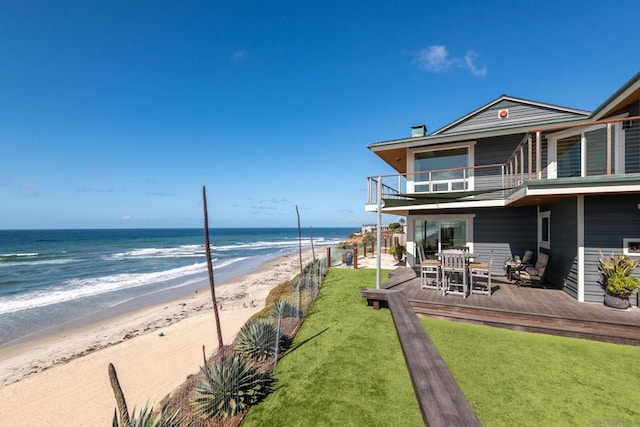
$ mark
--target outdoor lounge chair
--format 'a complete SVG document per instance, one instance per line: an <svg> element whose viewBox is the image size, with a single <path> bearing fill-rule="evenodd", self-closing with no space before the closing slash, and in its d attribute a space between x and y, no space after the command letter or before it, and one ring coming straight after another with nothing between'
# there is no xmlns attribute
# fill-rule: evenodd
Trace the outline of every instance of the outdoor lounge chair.
<svg viewBox="0 0 640 427"><path fill-rule="evenodd" d="M523 255L521 259L517 256L513 259L508 259L505 263L504 268L506 271L506 275L508 280L513 280L517 276L517 272L523 270L527 267L533 267L533 263L531 262L533 255L533 250L526 250Z"/></svg>
<svg viewBox="0 0 640 427"><path fill-rule="evenodd" d="M438 260L427 259L424 252L424 248L422 246L418 246L418 253L420 265L421 281L421 287L424 289L440 289L441 283L441 262ZM434 276L431 281L429 276Z"/></svg>
<svg viewBox="0 0 640 427"><path fill-rule="evenodd" d="M488 262L475 262L469 264L470 282L470 293L483 294L491 296L492 287L491 282L491 270L493 259L493 250L491 248L489 260ZM476 280L481 278L481 281Z"/></svg>
<svg viewBox="0 0 640 427"><path fill-rule="evenodd" d="M533 286L542 284L547 270L549 258L549 254L541 252L538 256L535 266L531 267L527 267L524 269L516 272L516 286L528 285Z"/></svg>

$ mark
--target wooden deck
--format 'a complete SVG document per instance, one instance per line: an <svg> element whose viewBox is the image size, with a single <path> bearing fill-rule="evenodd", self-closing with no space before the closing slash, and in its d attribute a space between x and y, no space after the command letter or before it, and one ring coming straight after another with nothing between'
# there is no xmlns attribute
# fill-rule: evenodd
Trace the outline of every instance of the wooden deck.
<svg viewBox="0 0 640 427"><path fill-rule="evenodd" d="M491 296L474 294L467 297L452 295L443 296L441 291L421 288L419 275L412 268L402 267L393 271L383 288L402 291L416 313L438 318L481 324L504 328L632 345L640 345L640 310L637 306L626 310L619 310L606 307L602 304L579 302L560 290L540 288L518 287L510 283L502 276L493 276L493 292Z"/></svg>

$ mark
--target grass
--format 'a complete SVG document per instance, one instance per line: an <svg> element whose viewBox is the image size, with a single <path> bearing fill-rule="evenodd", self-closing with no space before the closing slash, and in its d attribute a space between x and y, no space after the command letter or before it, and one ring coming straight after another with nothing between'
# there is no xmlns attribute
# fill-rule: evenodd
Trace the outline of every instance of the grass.
<svg viewBox="0 0 640 427"><path fill-rule="evenodd" d="M563 426L640 425L640 408L638 404L640 393L640 347L620 345L522 332L423 318L422 323L483 424L489 426L534 426L546 425Z"/></svg>
<svg viewBox="0 0 640 427"><path fill-rule="evenodd" d="M487 426L640 425L640 408L637 402L640 395L640 347L626 346L522 332L423 318L422 322L482 423ZM423 425L389 310L376 311L366 306L359 294L360 288L375 287L375 270L330 269L316 305L293 342L292 348L280 362L276 371L277 390L262 403L250 410L243 425Z"/></svg>
<svg viewBox="0 0 640 427"><path fill-rule="evenodd" d="M375 287L375 270L369 269L356 270L330 269L313 309L295 338L291 349L280 361L275 373L276 391L260 404L251 409L243 422L243 426L265 425L308 426L336 425L345 426L372 425L423 425L422 420L390 315L388 310L371 310L359 296L359 288Z"/></svg>

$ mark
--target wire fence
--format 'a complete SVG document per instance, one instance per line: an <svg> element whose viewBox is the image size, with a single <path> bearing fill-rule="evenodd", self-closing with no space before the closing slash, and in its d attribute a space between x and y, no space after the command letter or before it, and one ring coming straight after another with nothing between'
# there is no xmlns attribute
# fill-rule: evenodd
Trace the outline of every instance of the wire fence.
<svg viewBox="0 0 640 427"><path fill-rule="evenodd" d="M302 275L295 278L289 291L259 315L247 321L238 333L232 346L226 346L205 362L199 377L184 394L188 397L188 405L166 406L164 417L174 416L176 423L160 425L190 426L194 427L217 425L225 426L238 425L248 408L265 398L272 390L274 386L273 374L280 358L290 346L297 331L307 315L317 297L329 266L326 258L322 257L307 265ZM176 415L176 407L182 411Z"/></svg>

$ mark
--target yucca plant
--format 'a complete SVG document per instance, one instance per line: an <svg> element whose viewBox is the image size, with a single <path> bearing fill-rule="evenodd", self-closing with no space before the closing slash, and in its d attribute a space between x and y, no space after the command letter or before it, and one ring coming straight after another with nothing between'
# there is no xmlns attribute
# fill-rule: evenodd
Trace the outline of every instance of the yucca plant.
<svg viewBox="0 0 640 427"><path fill-rule="evenodd" d="M259 318L248 321L241 329L238 333L235 342L235 350L239 353L256 360L262 362L274 357L276 354L276 346L278 334L277 328L270 319Z"/></svg>
<svg viewBox="0 0 640 427"><path fill-rule="evenodd" d="M299 317L299 312L296 306L291 302L287 300L282 299L273 304L270 311L270 317L276 318Z"/></svg>
<svg viewBox="0 0 640 427"><path fill-rule="evenodd" d="M197 415L204 419L226 419L234 416L260 401L271 392L273 380L270 374L248 366L244 357L235 352L232 356L220 359L213 364L207 364L202 369L204 377L202 381L196 385L195 392L190 399L190 403Z"/></svg>
<svg viewBox="0 0 640 427"><path fill-rule="evenodd" d="M132 413L128 426L121 425L118 420L117 412L114 416L112 424L113 427L178 427L182 426L187 427L192 425L192 423L184 424L183 417L179 417L179 410L169 411L166 406L163 406L159 412L154 413L153 408L146 405L137 415L135 407Z"/></svg>

